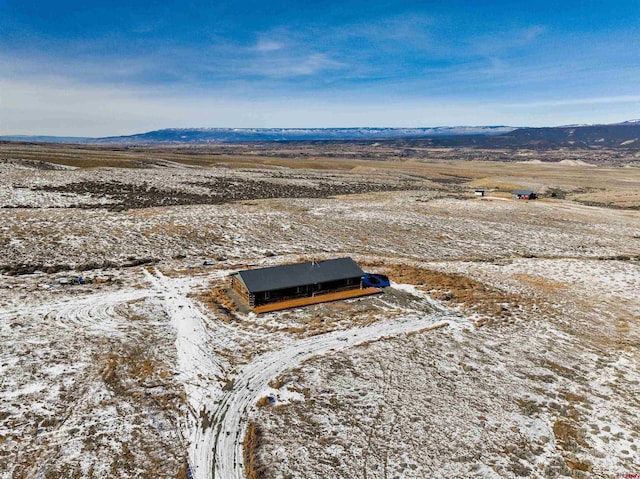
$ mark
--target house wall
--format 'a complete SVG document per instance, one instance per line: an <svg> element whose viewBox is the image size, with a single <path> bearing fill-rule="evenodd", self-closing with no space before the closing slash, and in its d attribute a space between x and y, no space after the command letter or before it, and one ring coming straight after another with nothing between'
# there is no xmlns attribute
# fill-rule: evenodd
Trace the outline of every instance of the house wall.
<svg viewBox="0 0 640 479"><path fill-rule="evenodd" d="M232 287L245 301L249 302L249 293L247 289L243 283L235 277L232 277Z"/></svg>
<svg viewBox="0 0 640 479"><path fill-rule="evenodd" d="M254 304L258 305L281 301L283 300L311 296L331 292L350 289L359 289L361 286L361 277L355 277L321 284L307 285L303 285L296 287L278 290L256 293Z"/></svg>

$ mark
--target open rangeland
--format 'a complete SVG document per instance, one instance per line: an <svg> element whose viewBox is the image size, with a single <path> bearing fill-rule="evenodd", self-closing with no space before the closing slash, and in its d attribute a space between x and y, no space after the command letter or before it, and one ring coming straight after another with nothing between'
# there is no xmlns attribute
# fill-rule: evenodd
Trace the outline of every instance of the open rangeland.
<svg viewBox="0 0 640 479"><path fill-rule="evenodd" d="M640 474L640 167L633 151L507 151L411 148L397 144L325 143L174 148L120 148L0 143L0 478L328 478L456 478L461 477L610 478L623 473ZM351 255L365 271L388 274L393 284L382 294L257 315L233 304L226 295L230 274L240 269ZM513 188L539 191L540 200L521 201L511 198ZM474 197L476 187L487 191L483 198Z"/></svg>

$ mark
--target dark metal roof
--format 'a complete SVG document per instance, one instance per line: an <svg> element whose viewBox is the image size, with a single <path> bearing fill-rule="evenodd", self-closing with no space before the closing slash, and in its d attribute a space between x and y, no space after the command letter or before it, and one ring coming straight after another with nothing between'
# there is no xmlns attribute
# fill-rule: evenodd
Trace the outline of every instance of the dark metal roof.
<svg viewBox="0 0 640 479"><path fill-rule="evenodd" d="M365 274L356 263L349 257L321 261L300 263L240 271L237 274L251 293L276 290L300 286L322 283L351 278L361 277Z"/></svg>
<svg viewBox="0 0 640 479"><path fill-rule="evenodd" d="M517 190L513 191L514 196L515 195L528 195L526 196L536 193L532 190Z"/></svg>

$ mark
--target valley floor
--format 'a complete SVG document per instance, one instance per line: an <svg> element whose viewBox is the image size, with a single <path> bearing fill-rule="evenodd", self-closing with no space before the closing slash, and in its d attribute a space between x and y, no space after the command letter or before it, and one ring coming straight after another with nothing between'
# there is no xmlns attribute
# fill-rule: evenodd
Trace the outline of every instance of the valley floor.
<svg viewBox="0 0 640 479"><path fill-rule="evenodd" d="M463 477L609 478L624 473L640 473L640 355L640 215L636 209L595 207L556 197L528 202L512 200L498 189L482 199L473 198L474 182L501 183L498 177L437 182L406 170L311 170L296 168L187 168L177 164L141 169L73 169L13 161L0 164L0 344L0 477L271 478L306 477L382 478ZM230 273L248 267L350 255L367 271L388 274L394 283L383 294L258 315L233 310L221 295ZM623 189L610 188L610 195L640 187L640 176L635 168L618 168ZM581 194L564 172L547 186ZM598 171L598 167L577 166L576 178ZM528 167L518 186L532 185Z"/></svg>

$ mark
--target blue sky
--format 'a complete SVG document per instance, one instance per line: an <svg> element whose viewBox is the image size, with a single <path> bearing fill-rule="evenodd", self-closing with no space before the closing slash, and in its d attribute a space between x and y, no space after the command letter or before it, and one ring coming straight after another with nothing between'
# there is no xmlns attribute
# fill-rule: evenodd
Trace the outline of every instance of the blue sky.
<svg viewBox="0 0 640 479"><path fill-rule="evenodd" d="M58 1L0 0L0 134L40 134L97 136L132 133L167 127L318 127L479 125L496 124L538 126L579 123L607 123L640 117L640 0L580 1L363 1L283 2L181 0L177 1Z"/></svg>

